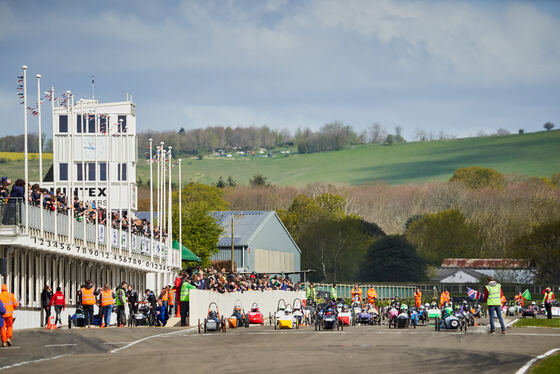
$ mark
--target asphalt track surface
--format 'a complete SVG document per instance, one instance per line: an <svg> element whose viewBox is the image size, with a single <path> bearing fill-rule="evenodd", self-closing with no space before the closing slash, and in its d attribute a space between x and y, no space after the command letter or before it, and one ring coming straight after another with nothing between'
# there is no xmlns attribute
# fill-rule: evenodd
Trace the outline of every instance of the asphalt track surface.
<svg viewBox="0 0 560 374"><path fill-rule="evenodd" d="M514 373L532 358L560 345L560 330L541 328L508 328L506 336L499 333L489 335L485 327L473 327L468 332L450 331L435 332L433 327L420 326L416 329L389 330L386 326L365 326L347 327L342 331L314 331L314 327L302 327L297 330L275 330L269 326L252 328L229 329L226 333L198 334L197 329L161 328L126 328L16 331L14 347L0 349L0 373L111 373L187 372L208 373L250 373L261 372L318 373L370 373L379 371L410 374L419 372L436 373Z"/></svg>

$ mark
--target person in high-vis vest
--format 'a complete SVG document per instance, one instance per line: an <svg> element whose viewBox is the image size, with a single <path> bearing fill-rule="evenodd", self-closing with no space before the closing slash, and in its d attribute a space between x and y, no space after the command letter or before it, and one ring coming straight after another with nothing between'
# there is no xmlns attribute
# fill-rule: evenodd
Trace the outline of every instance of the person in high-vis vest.
<svg viewBox="0 0 560 374"><path fill-rule="evenodd" d="M174 315L173 314L175 304L176 294L174 287L173 289L170 285L168 286L169 294L168 314L170 316Z"/></svg>
<svg viewBox="0 0 560 374"><path fill-rule="evenodd" d="M370 287L367 292L367 296L368 304L375 305L376 300L378 297L378 295L374 287Z"/></svg>
<svg viewBox="0 0 560 374"><path fill-rule="evenodd" d="M333 283L330 292L330 299L334 301L336 301L338 298L337 292L336 283Z"/></svg>
<svg viewBox="0 0 560 374"><path fill-rule="evenodd" d="M310 283L306 289L306 303L309 305L313 305L315 304L316 296L316 290L313 283Z"/></svg>
<svg viewBox="0 0 560 374"><path fill-rule="evenodd" d="M4 323L1 328L1 338L3 347L12 346L11 340L13 336L13 321L14 323L13 312L19 305L14 295L8 291L6 284L2 284L0 296L0 300L3 304L6 311L4 315L3 314Z"/></svg>
<svg viewBox="0 0 560 374"><path fill-rule="evenodd" d="M421 293L420 288L417 287L415 293L414 291L415 306L418 310L419 309L422 303L421 301L422 297L422 291Z"/></svg>
<svg viewBox="0 0 560 374"><path fill-rule="evenodd" d="M101 310L102 320L101 328L110 326L111 318L113 307L115 303L115 294L107 283L103 288L100 293L100 306Z"/></svg>
<svg viewBox="0 0 560 374"><path fill-rule="evenodd" d="M163 306L166 310L168 308L169 300L169 288L170 287L166 286L161 291L158 299L162 301L163 305Z"/></svg>
<svg viewBox="0 0 560 374"><path fill-rule="evenodd" d="M503 296L501 285L495 281L492 277L487 277L489 284L485 286L484 301L486 301L490 317L490 333L494 333L495 329L494 318L494 314L495 312L498 316L502 332L502 334L505 334L505 326L502 315L501 310L501 300Z"/></svg>
<svg viewBox="0 0 560 374"><path fill-rule="evenodd" d="M443 289L445 290L441 293L440 300L440 307L442 307L449 303L450 299L450 294L448 290L447 289Z"/></svg>
<svg viewBox="0 0 560 374"><path fill-rule="evenodd" d="M187 322L186 319L189 312L189 302L190 290L197 288L191 284L188 278L188 273L183 276L182 282L180 288L180 296L179 298L180 304L181 326L186 326Z"/></svg>
<svg viewBox="0 0 560 374"><path fill-rule="evenodd" d="M351 291L352 303L356 303L360 305L362 304L362 294L363 292L361 288L360 289L356 283Z"/></svg>
<svg viewBox="0 0 560 374"><path fill-rule="evenodd" d="M94 306L96 303L96 296L99 295L99 291L95 289L92 281L88 280L84 286L80 288L79 297L79 303L84 311L85 317L85 324L88 328L93 324Z"/></svg>
<svg viewBox="0 0 560 374"><path fill-rule="evenodd" d="M542 292L544 296L543 299L543 304L545 305L545 309L547 314L547 319L552 319L552 304L554 301L555 297L550 287L548 287Z"/></svg>
<svg viewBox="0 0 560 374"><path fill-rule="evenodd" d="M126 289L127 291L128 283L123 280L120 287L117 288L116 296L117 316L117 327L124 327L126 324L126 316L125 307L127 304Z"/></svg>

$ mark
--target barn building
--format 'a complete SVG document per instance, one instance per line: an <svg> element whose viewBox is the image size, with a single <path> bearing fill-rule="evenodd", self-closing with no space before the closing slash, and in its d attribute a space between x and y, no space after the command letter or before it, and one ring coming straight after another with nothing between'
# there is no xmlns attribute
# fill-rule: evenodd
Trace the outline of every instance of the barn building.
<svg viewBox="0 0 560 374"><path fill-rule="evenodd" d="M211 213L223 228L223 232L217 244L218 252L211 257L212 261L231 261L232 236L233 237L234 259L237 271L242 272L275 273L277 274L299 272L301 251L275 211L222 211ZM297 280L299 276L291 276L292 279Z"/></svg>

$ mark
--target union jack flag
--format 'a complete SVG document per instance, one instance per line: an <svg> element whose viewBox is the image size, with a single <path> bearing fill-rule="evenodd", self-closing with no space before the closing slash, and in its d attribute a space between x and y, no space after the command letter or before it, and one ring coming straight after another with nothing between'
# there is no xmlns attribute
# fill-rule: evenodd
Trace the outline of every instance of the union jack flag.
<svg viewBox="0 0 560 374"><path fill-rule="evenodd" d="M480 292L475 290L468 287L467 288L467 295L470 299L475 300L480 299L482 295Z"/></svg>

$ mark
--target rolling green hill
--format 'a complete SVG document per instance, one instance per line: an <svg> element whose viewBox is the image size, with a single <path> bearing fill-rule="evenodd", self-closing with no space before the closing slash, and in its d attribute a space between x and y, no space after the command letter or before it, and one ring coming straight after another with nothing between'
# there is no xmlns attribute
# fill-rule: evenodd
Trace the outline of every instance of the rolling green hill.
<svg viewBox="0 0 560 374"><path fill-rule="evenodd" d="M447 180L457 168L474 165L493 168L503 173L514 173L530 176L549 176L560 171L560 130L548 132L542 132L518 135L484 137L417 143L398 144L389 146L379 145L356 146L340 151L300 155L294 154L288 156L277 154L270 158L240 157L196 160L184 156L182 176L185 182L215 183L221 175L225 180L230 175L239 183L246 184L251 176L259 173L268 177L270 182L277 185L287 185L300 186L315 182L324 182L336 184L360 184L375 181L382 181L392 184L412 183L433 180ZM16 178L23 176L23 162L5 158L0 161L0 174ZM149 180L149 172L148 163L144 160L139 160L137 174L145 182ZM33 159L30 163L30 173L32 177L38 174L38 161ZM44 160L45 174L51 164L51 160Z"/></svg>
<svg viewBox="0 0 560 374"><path fill-rule="evenodd" d="M560 171L560 130L555 131L516 135L484 137L391 145L369 145L357 146L341 151L300 155L294 154L287 157L257 158L183 159L183 180L207 183L215 183L221 175L225 179L231 175L237 182L246 184L251 176L260 173L268 177L270 182L277 185L290 185L299 186L314 182L360 184L375 181L382 181L393 184L411 183L432 180L448 180L456 168L474 165L493 168L503 173L514 173L530 176L547 176ZM137 175L144 181L148 180L149 170L146 162L140 161Z"/></svg>

